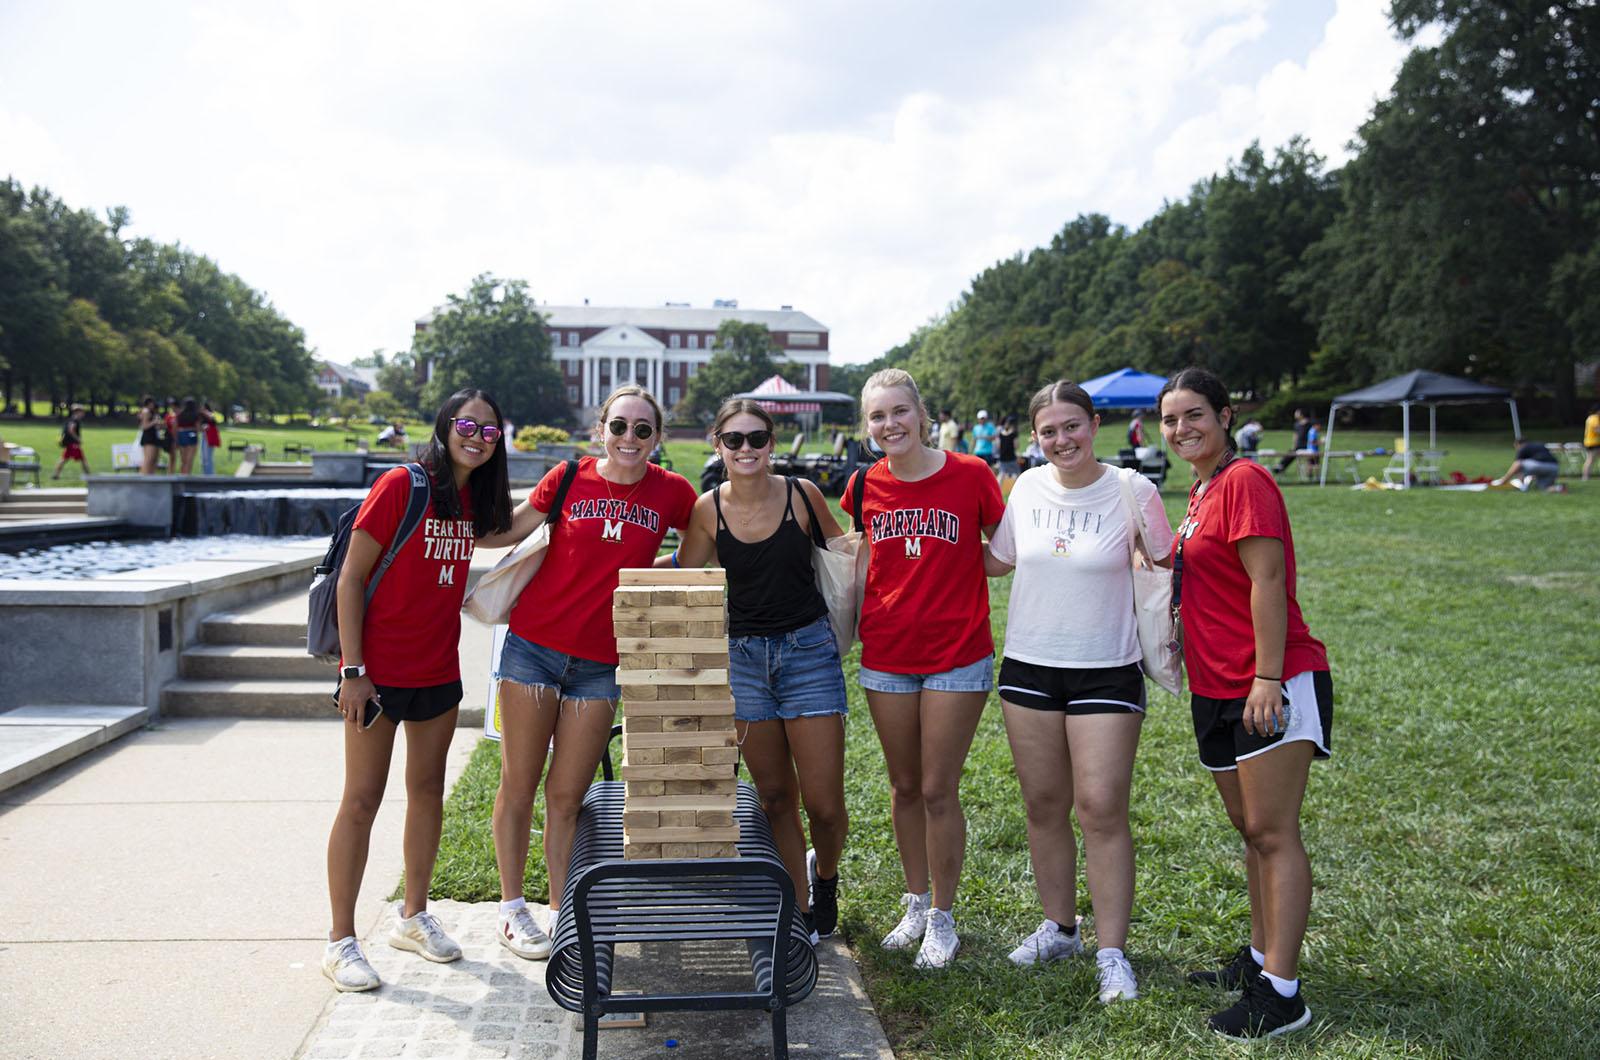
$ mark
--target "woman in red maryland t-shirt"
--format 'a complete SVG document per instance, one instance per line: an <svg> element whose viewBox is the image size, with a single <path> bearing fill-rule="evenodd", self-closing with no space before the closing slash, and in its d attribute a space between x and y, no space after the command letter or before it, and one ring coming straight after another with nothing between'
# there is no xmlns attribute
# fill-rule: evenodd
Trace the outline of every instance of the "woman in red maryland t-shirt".
<svg viewBox="0 0 1600 1060"><path fill-rule="evenodd" d="M1235 1040L1262 1037L1305 1028L1312 1018L1299 989L1297 963L1311 901L1311 868L1300 836L1299 815L1313 757L1328 757L1333 695L1324 646L1310 635L1296 600L1295 556L1285 502L1270 471L1233 453L1233 414L1226 387L1206 369L1188 368L1171 377L1158 397L1163 435L1174 452L1192 465L1196 476L1174 554L1174 604L1180 608L1193 719L1202 762L1211 772L1229 817L1244 838L1251 909L1251 940L1222 968L1191 973L1190 981L1243 990L1239 1002L1209 1018L1211 1029Z"/></svg>
<svg viewBox="0 0 1600 1060"><path fill-rule="evenodd" d="M684 478L648 461L662 429L663 415L655 397L632 385L616 389L601 408L600 421L606 454L603 459L583 458L552 529L548 555L515 604L496 673L500 709L502 769L493 815L493 831L502 892L498 937L516 955L532 960L547 958L551 944L525 903L524 884L533 802L550 753L543 838L552 925L565 884L577 814L609 739L620 691L615 678L618 660L611 609L620 569L651 567L668 528L685 529L697 497L693 486ZM559 466L544 477L527 501L517 507L510 532L480 542L489 548L517 542L538 528L550 514L564 469Z"/></svg>
<svg viewBox="0 0 1600 1060"><path fill-rule="evenodd" d="M381 984L355 938L354 909L366 862L372 824L385 790L396 734L402 721L406 728L405 893L389 943L435 962L456 961L462 952L425 908L441 830L445 764L462 693L458 655L460 615L475 538L510 527L511 507L499 408L486 392L467 388L451 396L439 410L431 440L419 461L430 482L430 505L423 521L401 546L368 604L364 594L374 568L393 543L411 496L411 472L400 466L379 477L358 512L336 589L342 661L337 707L344 716L345 786L327 849L333 926L321 966L342 991L370 990ZM369 727L362 727L369 701L382 709Z"/></svg>
<svg viewBox="0 0 1600 1060"><path fill-rule="evenodd" d="M887 457L867 469L859 519L866 528L870 553L860 632L862 647L860 677L885 757L891 785L892 820L907 886L904 918L883 940L884 948L908 948L920 939L917 968L942 968L953 959L959 946L951 910L964 858L965 822L959 799L960 775L993 680L993 649L982 539L993 532L1005 508L994 473L983 459L928 447L929 418L913 377L899 369L876 372L863 386L862 405L867 433ZM844 494L844 509L854 515L854 478Z"/></svg>

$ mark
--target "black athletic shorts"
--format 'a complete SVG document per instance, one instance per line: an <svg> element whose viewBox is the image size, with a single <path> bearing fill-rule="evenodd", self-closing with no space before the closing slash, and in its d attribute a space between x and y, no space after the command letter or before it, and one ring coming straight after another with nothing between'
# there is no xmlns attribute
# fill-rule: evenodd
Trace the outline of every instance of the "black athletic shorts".
<svg viewBox="0 0 1600 1060"><path fill-rule="evenodd" d="M440 716L459 704L464 694L460 679L441 685L421 687L399 687L375 685L384 718L396 724L404 721L425 722ZM337 687L334 694L337 700Z"/></svg>
<svg viewBox="0 0 1600 1060"><path fill-rule="evenodd" d="M1143 712L1146 706L1145 678L1138 662L1113 667L1097 668L1059 668L1028 663L1005 657L999 670L998 685L1001 698L1008 703L1037 710L1057 711L1076 716L1093 714Z"/></svg>
<svg viewBox="0 0 1600 1060"><path fill-rule="evenodd" d="M1266 736L1248 733L1241 722L1246 698L1217 699L1192 693L1191 706L1200 759L1207 769L1214 771L1235 770L1238 761L1252 757L1284 743L1305 740L1313 742L1315 758L1327 758L1330 754L1333 713L1333 688L1329 671L1307 671L1290 677L1282 686L1287 723L1283 732Z"/></svg>

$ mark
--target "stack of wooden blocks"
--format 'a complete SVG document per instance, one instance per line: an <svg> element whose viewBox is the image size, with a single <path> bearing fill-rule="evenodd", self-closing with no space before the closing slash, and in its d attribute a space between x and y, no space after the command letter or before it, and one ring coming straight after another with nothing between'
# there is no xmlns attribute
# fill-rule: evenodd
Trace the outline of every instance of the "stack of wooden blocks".
<svg viewBox="0 0 1600 1060"><path fill-rule="evenodd" d="M728 670L725 575L721 569L624 569L614 599L614 623L620 662L618 676L623 702L624 857L628 859L737 857L738 826L734 818L738 751Z"/></svg>

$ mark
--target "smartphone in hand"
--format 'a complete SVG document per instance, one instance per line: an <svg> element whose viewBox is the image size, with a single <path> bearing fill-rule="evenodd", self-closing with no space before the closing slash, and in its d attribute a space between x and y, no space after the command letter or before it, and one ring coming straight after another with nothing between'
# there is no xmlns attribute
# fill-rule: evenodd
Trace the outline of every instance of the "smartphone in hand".
<svg viewBox="0 0 1600 1060"><path fill-rule="evenodd" d="M360 729L364 731L371 728L382 714L380 698L376 692L364 706L360 724ZM340 710L339 691L337 687L331 695L335 707Z"/></svg>

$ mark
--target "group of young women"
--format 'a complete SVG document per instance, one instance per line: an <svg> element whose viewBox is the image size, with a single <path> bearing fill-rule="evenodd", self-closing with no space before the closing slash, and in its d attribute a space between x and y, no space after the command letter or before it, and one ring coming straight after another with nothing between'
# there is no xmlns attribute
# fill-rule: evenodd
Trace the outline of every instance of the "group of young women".
<svg viewBox="0 0 1600 1060"><path fill-rule="evenodd" d="M930 419L912 376L891 368L869 378L861 396L866 433L885 457L850 480L842 506L864 531L868 560L860 623L860 680L884 756L893 826L905 881L902 914L881 945L916 951L916 968L945 968L960 950L953 909L967 844L958 782L996 672L986 578L1014 572L998 691L1021 790L1043 922L1009 956L1021 966L1087 953L1077 911L1073 811L1084 834L1101 1002L1138 997L1137 979L1124 951L1134 896L1134 848L1128 813L1133 763L1146 701L1131 574L1135 561L1172 567L1200 755L1245 846L1252 937L1224 966L1189 978L1242 993L1209 1024L1231 1038L1270 1036L1309 1024L1296 969L1310 902L1310 871L1297 824L1312 757L1327 757L1333 696L1324 647L1310 636L1295 599L1294 549L1282 496L1268 471L1232 453L1232 409L1223 384L1201 368L1175 374L1160 395L1161 428L1170 448L1196 471L1186 516L1175 536L1154 486L1093 457L1099 419L1083 389L1063 380L1040 389L1028 408L1034 439L1048 462L1021 474L1006 503L985 460L929 446ZM485 393L466 389L445 402L422 460L433 486L428 534L455 540L457 548L434 548L421 533L405 545L363 613L363 587L398 525L410 485L406 469L386 473L363 505L339 585L347 786L328 849L334 924L322 967L341 990L371 989L380 983L354 937L354 900L398 722L407 726L406 892L389 942L438 962L461 956L425 904L439 837L445 755L459 699L459 609L473 545L511 545L552 519L550 553L516 605L498 671L503 746L492 828L501 879L500 941L519 957L546 958L551 942L523 895L533 801L542 777L545 788L544 848L553 923L564 887L578 809L606 746L620 692L609 602L623 567L721 565L728 576L730 673L739 743L814 937L837 927L837 874L848 828L843 787L845 688L839 650L813 570L813 549L844 533L813 483L772 474L774 422L756 402L729 400L712 428L727 482L697 498L688 481L648 461L664 417L650 393L632 385L613 392L600 411L604 457L583 457L559 511L560 467L511 509L498 407ZM669 527L681 531L678 550L657 556ZM370 700L389 724L359 724Z"/></svg>

